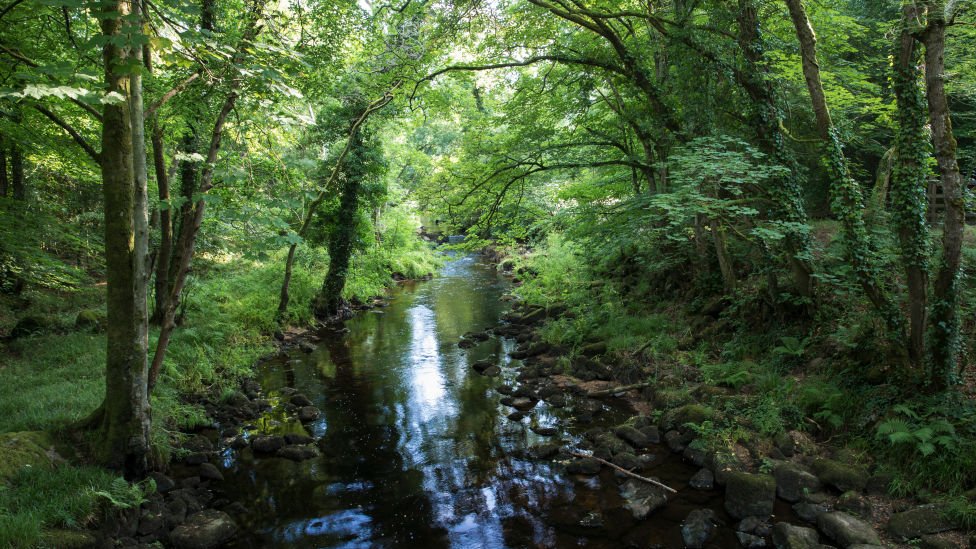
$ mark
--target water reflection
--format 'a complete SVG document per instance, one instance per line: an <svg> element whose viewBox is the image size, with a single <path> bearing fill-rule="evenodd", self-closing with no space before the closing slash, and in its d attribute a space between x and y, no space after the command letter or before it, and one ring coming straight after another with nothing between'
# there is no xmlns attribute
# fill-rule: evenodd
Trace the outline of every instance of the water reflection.
<svg viewBox="0 0 976 549"><path fill-rule="evenodd" d="M257 432L306 431L317 438L321 456L299 464L279 458L257 458L246 449L237 459L227 458L222 497L243 503L246 510L236 516L244 531L232 543L232 548L316 547L546 547L584 544L593 547L616 547L626 531L647 543L646 525L636 525L625 516L606 515L606 524L619 524L619 532L585 530L578 525L583 514L621 507L612 478L586 484L563 477L552 465L524 458L527 445L544 440L527 429L530 421L556 425L559 417L542 405L521 423L508 420L493 387L500 382L475 374L469 365L476 360L494 360L509 383L514 375L508 356L512 341L491 339L467 351L456 346L463 333L483 330L495 324L504 306L498 299L507 285L492 268L467 257L449 263L438 278L423 284L405 284L382 312L363 314L347 323L348 333L325 337L315 352L266 364L260 373L262 385L274 395L283 387L294 387L322 410L322 417L305 427L279 410L254 426Z"/></svg>

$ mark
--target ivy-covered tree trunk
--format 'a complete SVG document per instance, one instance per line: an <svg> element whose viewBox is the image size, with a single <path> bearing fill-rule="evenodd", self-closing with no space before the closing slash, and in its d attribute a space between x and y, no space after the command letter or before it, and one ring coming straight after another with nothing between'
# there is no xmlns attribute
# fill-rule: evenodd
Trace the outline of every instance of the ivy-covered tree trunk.
<svg viewBox="0 0 976 549"><path fill-rule="evenodd" d="M780 123L780 116L767 75L768 71L763 59L764 47L760 31L757 7L754 0L739 0L737 16L739 30L737 41L746 63L746 70L741 73L740 84L753 101L753 111L750 115L750 124L754 127L763 151L775 162L790 168L790 175L778 179L771 191L784 221L797 224L806 224L808 220L800 188L797 162L786 146ZM812 245L809 235L802 231L794 230L787 233L786 244L795 289L802 297L813 298L813 289Z"/></svg>
<svg viewBox="0 0 976 549"><path fill-rule="evenodd" d="M906 275L909 316L909 358L915 368L921 367L925 358L925 334L927 329L928 297L928 225L926 219L927 208L926 129L926 109L925 100L919 85L921 74L918 64L916 41L912 34L916 29L921 10L910 0L903 3L902 27L895 44L895 58L893 86L897 104L897 122L895 156L890 185L891 209L898 234L902 260Z"/></svg>
<svg viewBox="0 0 976 549"><path fill-rule="evenodd" d="M100 13L102 33L108 38L103 50L107 91L118 94L128 100L104 106L101 159L104 200L107 291L107 352L105 401L95 416L99 433L96 451L102 462L121 470L130 478L141 477L147 470L149 450L150 409L146 387L147 365L145 266L145 233L142 225L146 219L145 202L140 200L137 181L133 163L133 153L141 147L133 142L141 133L133 133L131 108L141 109L137 103L139 81L129 77L129 52L118 43L124 35L123 27L132 5L126 0L117 0Z"/></svg>
<svg viewBox="0 0 976 549"><path fill-rule="evenodd" d="M363 164L364 142L362 132L357 131L352 134L341 193L337 221L337 226L329 244L330 265L322 286L314 301L313 310L317 317L326 318L335 316L339 311L343 303L342 294L345 285L358 227L358 209L361 186L364 173Z"/></svg>
<svg viewBox="0 0 976 549"><path fill-rule="evenodd" d="M815 116L818 133L825 147L825 159L830 180L831 210L842 224L847 258L866 296L883 318L891 336L903 339L903 329L900 314L881 284L873 256L873 252L863 215L864 208L860 186L851 177L839 137L832 123L820 75L820 70L817 58L815 34L801 0L785 0L792 19L800 47L802 68Z"/></svg>
<svg viewBox="0 0 976 549"><path fill-rule="evenodd" d="M760 31L758 11L754 0L739 0L739 9L737 15L739 30L736 39L747 65L740 83L753 102L750 123L755 130L763 151L775 162L789 168L791 175L778 179L772 191L784 220L791 223L807 224L807 217L799 182L799 167L792 153L786 146L780 126L780 116L768 77L763 55L765 49ZM813 298L813 267L811 263L813 252L809 234L801 231L791 231L786 237L786 246L793 278L793 285L799 295L808 298Z"/></svg>
<svg viewBox="0 0 976 549"><path fill-rule="evenodd" d="M946 208L943 229L942 262L936 275L933 290L932 325L932 369L930 380L935 391L946 388L957 374L959 351L958 285L960 276L962 243L965 224L965 209L962 178L956 156L957 141L954 137L944 83L945 64L944 59L946 19L945 2L940 0L928 0L926 4L928 11L928 23L921 36L925 47L925 77L931 132Z"/></svg>

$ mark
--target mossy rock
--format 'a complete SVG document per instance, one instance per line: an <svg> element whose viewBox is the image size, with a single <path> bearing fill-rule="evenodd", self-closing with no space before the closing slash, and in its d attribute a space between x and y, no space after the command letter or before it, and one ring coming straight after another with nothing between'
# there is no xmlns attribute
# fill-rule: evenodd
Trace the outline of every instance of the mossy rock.
<svg viewBox="0 0 976 549"><path fill-rule="evenodd" d="M44 332L48 330L55 325L54 320L46 316L34 315L29 315L18 320L14 327L10 330L9 337L12 339L27 337Z"/></svg>
<svg viewBox="0 0 976 549"><path fill-rule="evenodd" d="M706 421L715 419L718 415L716 411L710 407L699 404L687 404L678 408L671 410L665 414L662 425L663 429L668 430L677 429L682 430L687 423L698 425Z"/></svg>
<svg viewBox="0 0 976 549"><path fill-rule="evenodd" d="M939 533L959 527L959 523L949 517L944 506L936 505L926 505L892 515L887 526L887 532L895 538L908 539L918 538L923 535Z"/></svg>
<svg viewBox="0 0 976 549"><path fill-rule="evenodd" d="M52 438L48 433L37 431L6 433L0 434L0 483L5 482L24 467L49 468L62 459L54 449L55 445Z"/></svg>
<svg viewBox="0 0 976 549"><path fill-rule="evenodd" d="M764 518L772 515L776 496L776 480L770 475L741 472L733 472L728 475L726 482L725 509L733 518L740 519L751 516Z"/></svg>
<svg viewBox="0 0 976 549"><path fill-rule="evenodd" d="M846 492L852 490L859 492L863 491L866 485L868 477L868 473L864 468L829 459L818 459L811 464L814 471L823 483L833 487L842 492Z"/></svg>
<svg viewBox="0 0 976 549"><path fill-rule="evenodd" d="M85 309L80 311L76 317L74 324L75 328L79 330L90 330L97 331L102 329L105 325L107 317L105 313L101 311L93 309Z"/></svg>

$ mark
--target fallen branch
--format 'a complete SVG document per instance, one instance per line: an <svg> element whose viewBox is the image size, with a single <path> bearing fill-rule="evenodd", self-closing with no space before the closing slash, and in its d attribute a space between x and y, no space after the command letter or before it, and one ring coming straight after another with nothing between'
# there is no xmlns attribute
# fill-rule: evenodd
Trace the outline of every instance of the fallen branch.
<svg viewBox="0 0 976 549"><path fill-rule="evenodd" d="M643 382L634 384L616 387L614 388L589 392L585 395L589 398L596 398L615 395L616 394L636 389L641 389L647 387L652 386L652 382Z"/></svg>
<svg viewBox="0 0 976 549"><path fill-rule="evenodd" d="M678 493L676 490L658 481L639 475L606 460L590 455L574 452L569 452L569 455L580 458L591 459L595 460L601 464L606 465L631 477L651 484L659 487L669 492L676 494Z"/></svg>
<svg viewBox="0 0 976 549"><path fill-rule="evenodd" d="M635 358L648 348L654 343L654 340L652 340L647 342L631 354L631 358Z"/></svg>

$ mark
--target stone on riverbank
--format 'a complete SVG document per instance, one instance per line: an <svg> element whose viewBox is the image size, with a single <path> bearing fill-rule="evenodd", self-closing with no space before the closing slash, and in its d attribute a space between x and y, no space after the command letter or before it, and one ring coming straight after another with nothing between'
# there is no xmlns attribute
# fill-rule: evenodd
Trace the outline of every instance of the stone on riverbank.
<svg viewBox="0 0 976 549"><path fill-rule="evenodd" d="M816 549L820 547L819 536L815 529L797 526L784 522L779 522L772 528L772 540L776 549Z"/></svg>
<svg viewBox="0 0 976 549"><path fill-rule="evenodd" d="M835 511L822 514L818 516L817 523L820 530L830 538L845 548L858 544L881 545L881 541L871 525L844 512Z"/></svg>
<svg viewBox="0 0 976 549"><path fill-rule="evenodd" d="M953 529L959 526L956 522L947 517L945 507L934 505L926 505L891 515L886 531L894 537L904 539L914 539L926 534L933 534Z"/></svg>
<svg viewBox="0 0 976 549"><path fill-rule="evenodd" d="M780 462L775 467L773 473L776 480L777 494L783 500L793 503L798 502L805 493L813 493L819 491L821 487L821 481L804 466L790 462Z"/></svg>
<svg viewBox="0 0 976 549"><path fill-rule="evenodd" d="M728 475L726 483L725 509L734 518L741 519L751 516L766 517L772 514L776 493L776 480L770 475L735 472Z"/></svg>
<svg viewBox="0 0 976 549"><path fill-rule="evenodd" d="M868 477L867 471L860 467L846 464L839 461L828 459L817 459L812 464L813 470L823 483L833 487L842 492L853 490L860 492L865 488Z"/></svg>

